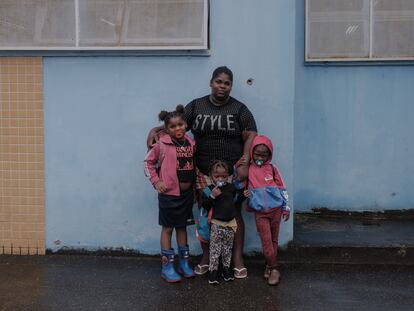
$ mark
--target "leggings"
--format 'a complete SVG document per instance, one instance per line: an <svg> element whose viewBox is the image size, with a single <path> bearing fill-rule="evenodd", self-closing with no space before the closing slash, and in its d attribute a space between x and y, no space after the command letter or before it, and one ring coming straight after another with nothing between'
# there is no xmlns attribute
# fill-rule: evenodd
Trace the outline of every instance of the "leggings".
<svg viewBox="0 0 414 311"><path fill-rule="evenodd" d="M218 270L219 264L219 259L221 255L222 260L222 264L224 268L229 268L231 263L233 242L234 238L234 230L229 227L223 227L213 223L211 226L210 240L209 253L209 271Z"/></svg>

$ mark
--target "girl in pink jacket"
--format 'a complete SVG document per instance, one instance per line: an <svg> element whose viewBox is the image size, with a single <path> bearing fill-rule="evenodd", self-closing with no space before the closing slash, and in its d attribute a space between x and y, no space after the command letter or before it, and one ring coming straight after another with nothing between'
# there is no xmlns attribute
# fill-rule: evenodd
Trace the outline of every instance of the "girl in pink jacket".
<svg viewBox="0 0 414 311"><path fill-rule="evenodd" d="M192 211L194 199L195 163L194 164L195 142L186 134L187 123L185 119L183 106L179 105L174 112L161 111L159 115L160 121L164 121L166 135L161 136L156 145L149 151L144 160L144 169L146 175L158 193L159 209L159 223L162 227L160 242L161 246L162 266L161 277L168 282L178 282L182 280L174 267L174 250L171 246L172 234L175 228L179 254L179 268L178 272L186 278L193 278L195 274L189 264L189 248L187 242L187 235L186 226L194 223Z"/></svg>
<svg viewBox="0 0 414 311"><path fill-rule="evenodd" d="M288 197L284 183L279 171L275 165L271 163L273 155L273 146L271 140L267 137L263 135L259 135L254 138L250 148L251 162L249 168L247 184L247 188L244 192L245 196L248 197L247 208L248 211L254 212L256 225L261 241L266 264L264 275L269 285L277 285L279 282L280 274L277 269L277 255L279 228L282 217L286 222L289 218L290 210L288 206Z"/></svg>

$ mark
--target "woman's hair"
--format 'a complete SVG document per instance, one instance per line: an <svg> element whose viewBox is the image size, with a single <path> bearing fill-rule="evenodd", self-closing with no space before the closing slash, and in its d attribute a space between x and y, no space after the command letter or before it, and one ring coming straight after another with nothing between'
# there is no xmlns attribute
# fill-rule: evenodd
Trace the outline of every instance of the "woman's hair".
<svg viewBox="0 0 414 311"><path fill-rule="evenodd" d="M184 110L184 106L182 105L177 105L175 111L168 112L163 110L163 111L160 112L158 116L160 121L164 121L165 126L168 126L170 119L174 118L175 117L179 117L185 120Z"/></svg>
<svg viewBox="0 0 414 311"><path fill-rule="evenodd" d="M226 172L229 173L229 166L227 162L220 160L213 160L210 165L209 168L209 173L210 175L219 168L221 168L225 169Z"/></svg>
<svg viewBox="0 0 414 311"><path fill-rule="evenodd" d="M213 71L212 76L210 82L211 82L217 77L221 74L223 73L227 75L232 83L233 81L233 74L231 70L228 67L224 66L220 66L222 67L218 67Z"/></svg>

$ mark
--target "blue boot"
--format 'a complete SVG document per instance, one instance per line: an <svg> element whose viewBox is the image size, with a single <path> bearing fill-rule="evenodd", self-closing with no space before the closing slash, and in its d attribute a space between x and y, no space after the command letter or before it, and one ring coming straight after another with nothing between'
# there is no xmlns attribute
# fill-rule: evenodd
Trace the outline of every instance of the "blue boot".
<svg viewBox="0 0 414 311"><path fill-rule="evenodd" d="M192 268L190 267L189 262L189 249L188 245L184 246L178 246L179 254L179 273L184 275L185 278L191 278L195 277L195 274Z"/></svg>
<svg viewBox="0 0 414 311"><path fill-rule="evenodd" d="M182 281L181 280L181 278L179 274L175 271L174 264L174 249L172 248L168 250L161 249L162 261L162 270L161 277L167 281L173 283Z"/></svg>

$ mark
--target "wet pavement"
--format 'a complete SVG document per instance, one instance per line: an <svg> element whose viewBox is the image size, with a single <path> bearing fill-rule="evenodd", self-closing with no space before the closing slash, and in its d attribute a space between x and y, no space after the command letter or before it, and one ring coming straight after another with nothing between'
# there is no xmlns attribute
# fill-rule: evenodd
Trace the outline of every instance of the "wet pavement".
<svg viewBox="0 0 414 311"><path fill-rule="evenodd" d="M262 276L263 270L262 262L257 259L248 259L249 278L227 283L223 282L217 286L209 285L205 276L200 277L177 284L168 284L160 278L160 263L157 257L111 257L50 255L41 257L0 256L0 310L146 310L282 310L393 310L397 311L414 310L414 265L363 265L313 264L283 264L280 268L282 276L281 283L276 287L271 287L266 284Z"/></svg>

